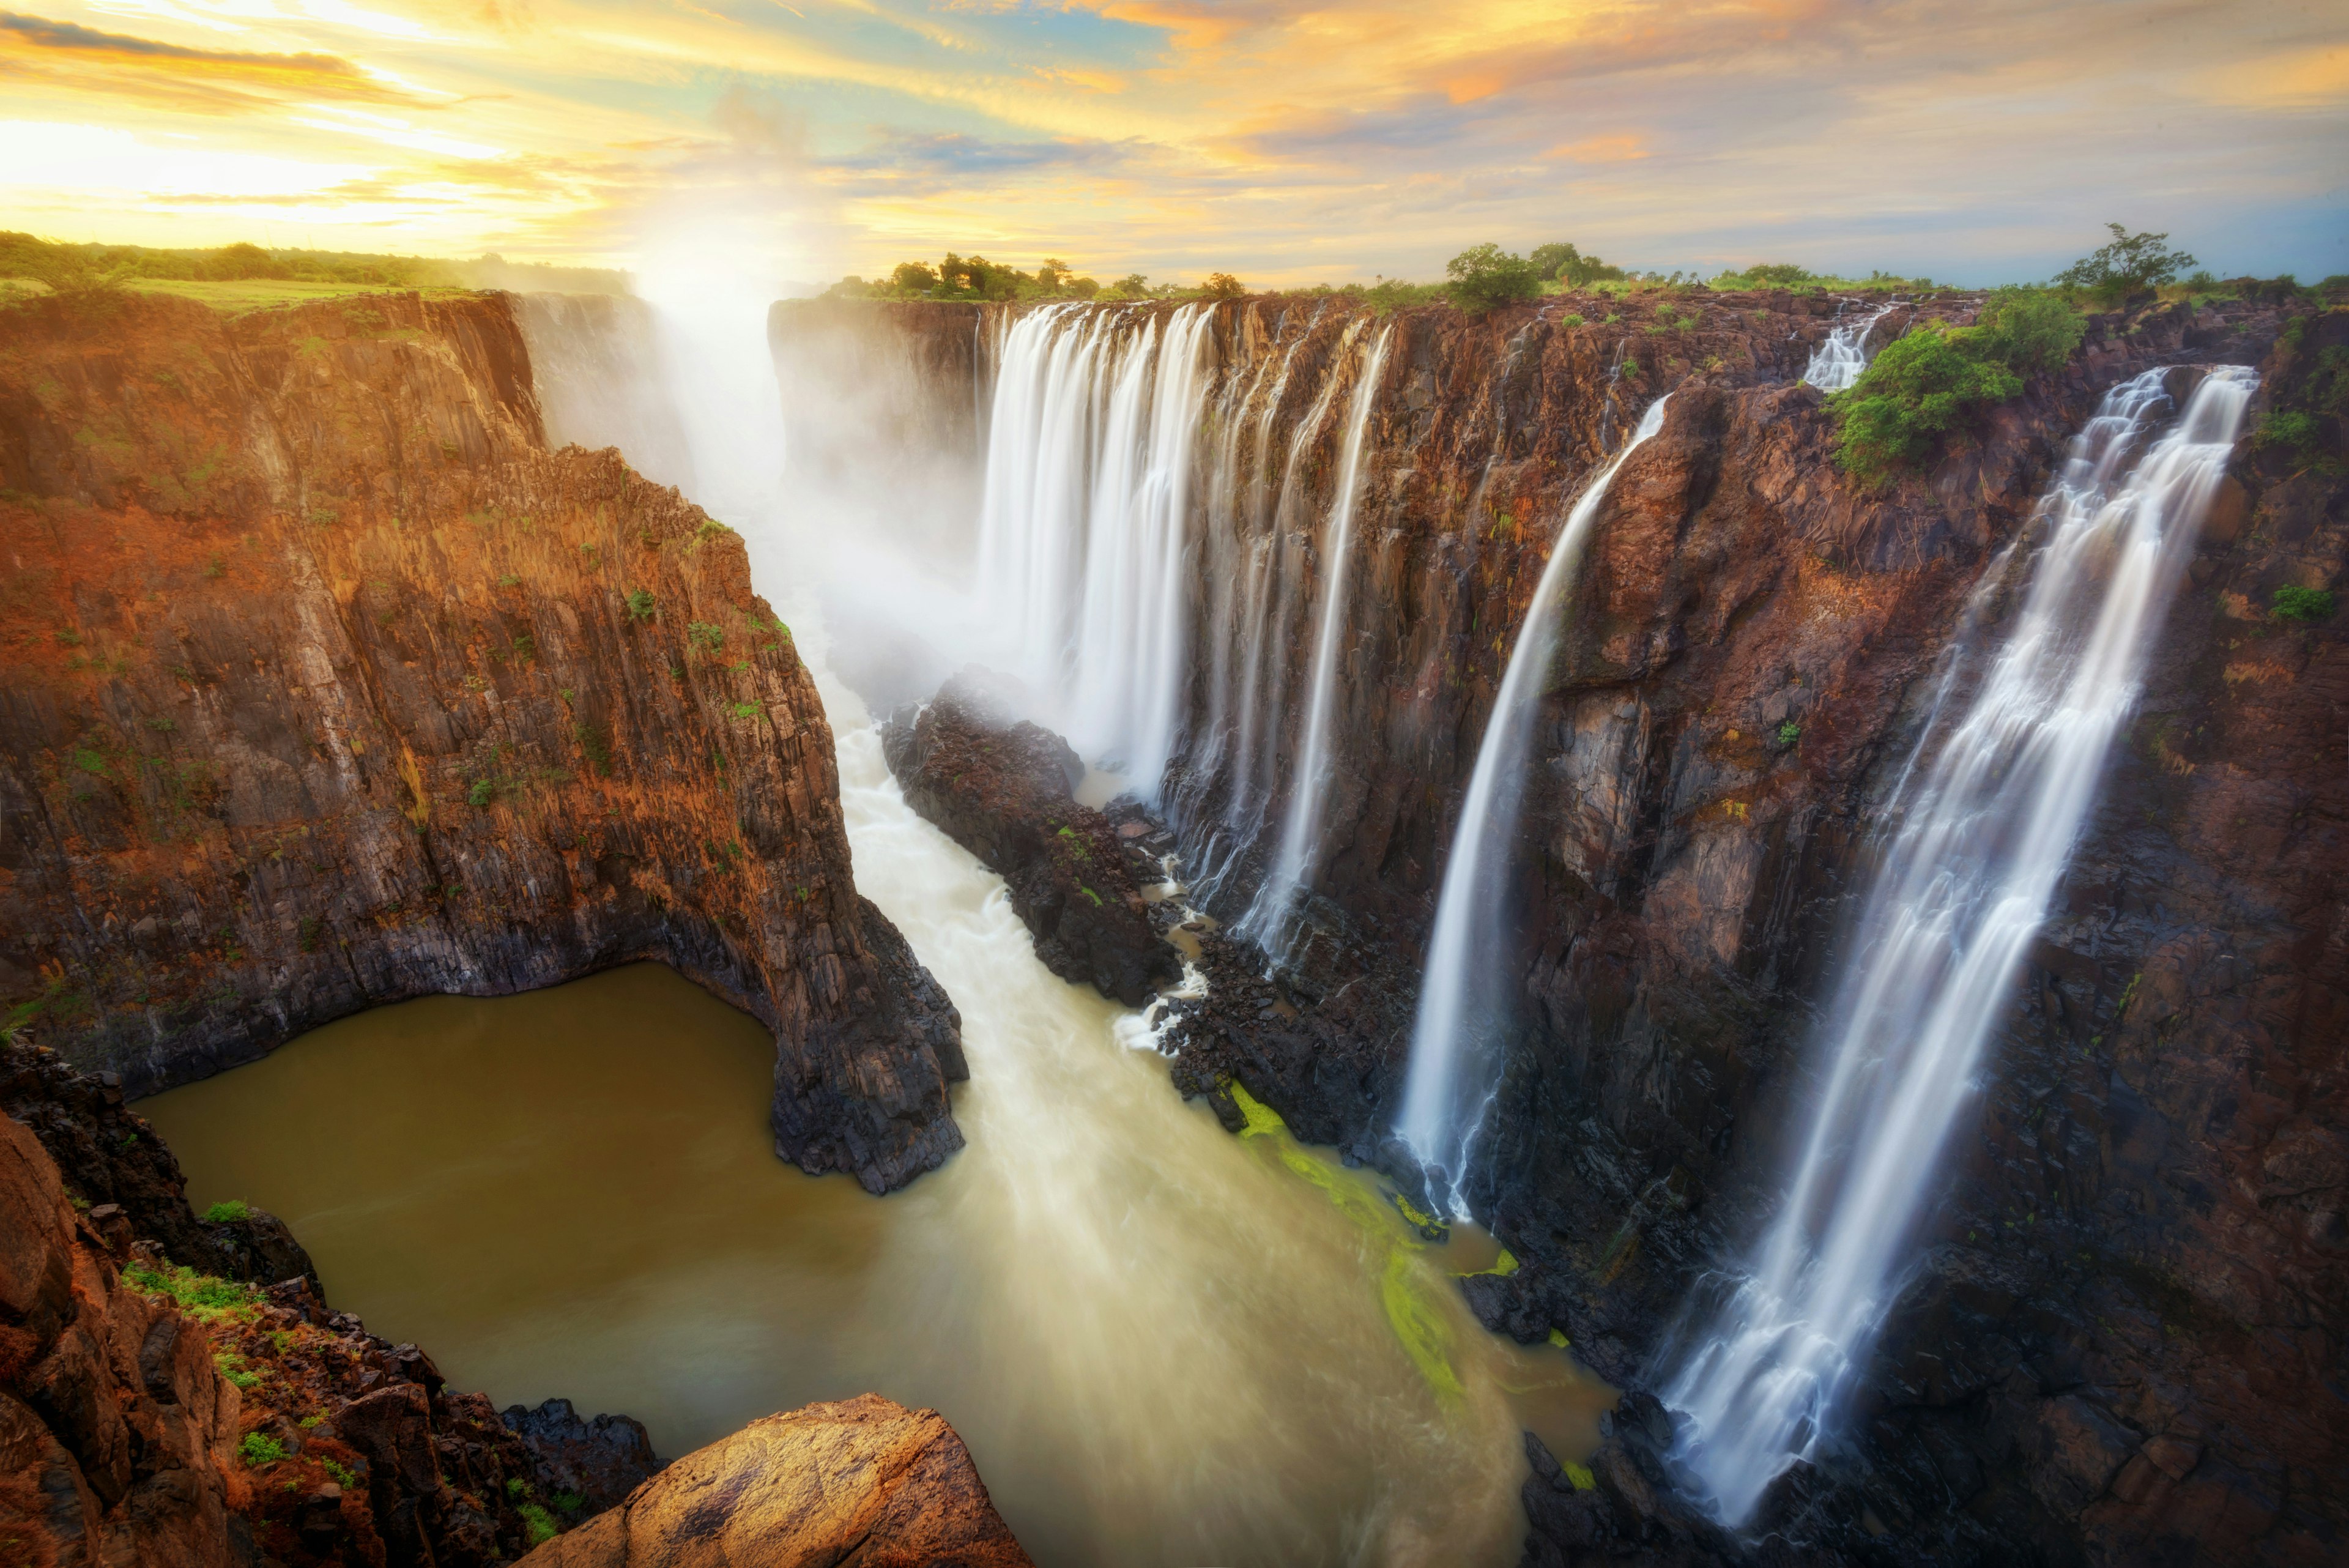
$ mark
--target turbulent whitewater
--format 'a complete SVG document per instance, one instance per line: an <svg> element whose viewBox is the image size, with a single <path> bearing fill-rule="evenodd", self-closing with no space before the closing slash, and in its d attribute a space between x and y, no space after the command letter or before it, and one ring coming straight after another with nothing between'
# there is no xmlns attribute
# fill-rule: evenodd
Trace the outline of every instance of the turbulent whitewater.
<svg viewBox="0 0 2349 1568"><path fill-rule="evenodd" d="M2153 369L2114 389L2081 432L2025 536L1977 591L1976 617L2019 585L2023 602L2002 637L1980 656L1961 645L1887 812L1892 826L1824 1023L1819 1088L1782 1207L1709 1324L1683 1339L1665 1401L1689 1416L1676 1455L1728 1523L1748 1520L1772 1480L1821 1441L1912 1260L1945 1152L2023 964L2095 799L2108 746L2137 700L2150 649L2230 454L2256 378L2245 369L2209 371L2165 433L2178 369Z"/></svg>
<svg viewBox="0 0 2349 1568"><path fill-rule="evenodd" d="M1462 1190L1474 1142L1497 1085L1499 1036L1507 1023L1507 974L1495 972L1511 950L1506 868L1514 857L1534 719L1541 701L1559 627L1593 525L1623 461L1661 427L1669 395L1651 404L1625 446L1600 467L1561 527L1529 607L1485 727L1446 866L1415 1017L1410 1063L1397 1129L1428 1176L1431 1195L1455 1214L1465 1209Z"/></svg>

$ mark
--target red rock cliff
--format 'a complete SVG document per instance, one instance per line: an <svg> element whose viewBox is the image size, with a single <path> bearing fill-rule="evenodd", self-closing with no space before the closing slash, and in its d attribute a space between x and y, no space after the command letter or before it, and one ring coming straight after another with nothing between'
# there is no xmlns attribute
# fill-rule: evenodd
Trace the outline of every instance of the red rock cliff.
<svg viewBox="0 0 2349 1568"><path fill-rule="evenodd" d="M788 633L752 587L740 538L606 452L545 450L526 356L505 297L378 296L229 317L181 301L103 296L41 301L8 311L0 337L0 995L36 1006L40 1034L82 1067L117 1071L133 1096L222 1070L340 1013L425 992L508 993L643 957L665 961L768 1023L778 1042L773 1123L779 1152L811 1171L849 1170L875 1191L903 1184L959 1147L947 1085L964 1075L955 1012L885 919L854 891L824 711Z"/></svg>

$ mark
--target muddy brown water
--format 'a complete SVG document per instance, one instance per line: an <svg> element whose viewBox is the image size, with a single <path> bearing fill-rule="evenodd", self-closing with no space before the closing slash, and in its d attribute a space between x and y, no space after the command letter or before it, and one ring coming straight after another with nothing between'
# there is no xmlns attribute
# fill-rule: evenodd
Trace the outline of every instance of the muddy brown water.
<svg viewBox="0 0 2349 1568"><path fill-rule="evenodd" d="M453 1382L510 1404L556 1396L644 1419L663 1456L676 1457L762 1414L869 1390L942 1411L962 1434L1006 1520L1046 1568L1093 1564L1515 1563L1522 1537L1523 1428L1539 1430L1564 1459L1586 1456L1610 1394L1553 1346L1520 1347L1477 1326L1450 1276L1498 1262L1492 1241L1467 1232L1442 1249L1422 1243L1371 1177L1295 1143L1268 1113L1241 1138L1174 1095L1142 1018L1041 970L998 880L904 806L848 697L831 691L859 886L895 918L961 1007L974 1079L955 1095L968 1148L903 1193L874 1199L844 1178L810 1179L775 1159L766 1125L772 1047L759 1024L661 967L642 964L519 998L425 998L322 1027L259 1063L141 1103L181 1158L197 1204L238 1196L280 1213L314 1254L331 1298L385 1336L422 1345Z"/></svg>

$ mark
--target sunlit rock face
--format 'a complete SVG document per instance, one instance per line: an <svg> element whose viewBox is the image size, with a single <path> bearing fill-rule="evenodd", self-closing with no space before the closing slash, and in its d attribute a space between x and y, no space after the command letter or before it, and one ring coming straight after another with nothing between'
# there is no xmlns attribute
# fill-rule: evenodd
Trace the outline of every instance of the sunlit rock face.
<svg viewBox="0 0 2349 1568"><path fill-rule="evenodd" d="M1481 1157L1464 1186L1526 1266L1470 1286L1487 1320L1530 1337L1560 1329L1598 1370L1639 1385L1706 1268L1733 1260L1772 1213L1811 1081L1812 1012L1870 864L1874 834L1977 584L2029 527L2045 481L2106 389L2155 365L2251 365L2261 389L2246 421L2322 397L2345 329L2307 305L2170 306L2093 318L2081 350L1924 473L1872 492L1838 471L1821 394L1797 383L1833 327L1832 306L1767 294L1559 299L1471 319L1440 307L1396 312L1372 406L1319 841L1301 929L1268 978L1259 960L1169 1030L1180 1083L1206 1094L1233 1075L1297 1125L1371 1160L1391 1160L1413 991L1455 816L1506 664L1559 520L1655 396L1673 393L1660 431L1625 462L1592 531L1538 710L1513 883L1516 944L1492 958L1517 1008ZM2055 902L2000 1018L1909 1282L1858 1375L1840 1435L1766 1498L1757 1521L1839 1552L1996 1561L2032 1542L2087 1560L2323 1561L2349 1523L2330 1477L2349 1465L2349 1435L2325 1386L2344 1334L2342 1045L2349 970L2332 907L2345 861L2339 701L2349 670L2338 626L2274 615L2276 587L2338 587L2349 543L2339 476L2247 438L2213 505ZM1198 451L1185 717L1156 799L1200 898L1228 918L1247 909L1294 776L1348 382L1367 360L1346 301L1270 297L1214 306ZM968 332L874 309L871 333ZM1921 306L1963 322L1968 300Z"/></svg>
<svg viewBox="0 0 2349 1568"><path fill-rule="evenodd" d="M357 1008L426 992L511 992L638 958L661 958L764 1021L778 1039L773 1127L780 1153L812 1171L846 1170L877 1191L904 1183L959 1147L946 1088L960 1060L954 1012L885 919L856 895L839 811L831 730L787 629L751 587L740 539L607 452L546 451L530 367L507 296L429 301L392 295L230 317L179 301L98 296L14 309L0 359L0 480L9 613L0 748L0 992L42 1006L43 1034L82 1065L115 1070L133 1095L218 1071Z"/></svg>
<svg viewBox="0 0 2349 1568"><path fill-rule="evenodd" d="M971 1568L1030 1568L1030 1561L997 1512L962 1441L936 1410L914 1411L870 1393L851 1400L816 1404L760 1420L671 1464L616 1508L539 1548L523 1560L534 1568L630 1568L644 1563L710 1562L747 1568L786 1568L851 1562L880 1568L918 1568L950 1563Z"/></svg>

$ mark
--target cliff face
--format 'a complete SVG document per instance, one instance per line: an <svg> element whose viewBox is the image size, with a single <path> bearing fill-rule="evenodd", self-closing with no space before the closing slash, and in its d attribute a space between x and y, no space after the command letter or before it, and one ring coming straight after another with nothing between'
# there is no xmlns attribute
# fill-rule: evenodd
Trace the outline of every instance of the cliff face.
<svg viewBox="0 0 2349 1568"><path fill-rule="evenodd" d="M779 1152L811 1171L850 1170L874 1191L903 1184L959 1147L946 1085L963 1075L956 1014L887 920L856 894L838 806L832 740L812 681L750 576L740 538L605 452L545 451L523 344L503 296L441 302L388 296L232 317L168 299L47 300L12 311L0 353L0 525L7 532L0 704L0 991L77 1064L115 1071L133 1096L233 1065L340 1013L419 993L516 992L640 958L660 959L763 1020L778 1038L773 1122Z"/></svg>
<svg viewBox="0 0 2349 1568"><path fill-rule="evenodd" d="M1866 871L1870 820L1914 738L1936 664L1987 561L2022 529L2055 459L2105 389L2150 364L2256 363L2265 409L2313 408L2336 441L2344 313L2256 305L2172 306L2095 318L2083 350L1924 476L1871 493L1835 469L1820 395L1793 384L1826 322L1819 306L1781 295L1562 300L1471 321L1443 308L1397 314L1375 402L1330 739L1336 756L1307 937L1286 974L1210 961L1211 995L1173 1027L1178 1082L1205 1093L1234 1075L1298 1127L1375 1161L1395 1106L1420 954L1454 815L1517 627L1567 505L1653 394L1673 392L1661 431L1629 459L1598 522L1541 708L1517 877L1523 1012L1475 1199L1525 1267L1470 1283L1487 1320L1531 1337L1558 1327L1610 1379L1637 1385L1703 1268L1735 1254L1775 1199L1786 1137L1802 1103L1813 999ZM2288 622L2267 610L2277 587L2338 587L2349 538L2339 477L2303 452L2247 442L2202 539L2133 725L2002 1031L1923 1262L1866 1370L1850 1440L1786 1479L1764 1521L1825 1555L1891 1560L2293 1563L2330 1560L2349 1525L2333 1478L2349 1469L2349 1425L2335 1392L2349 1309L2341 1205L2349 1173L2344 1101L2344 644L2337 621ZM1233 813L1236 708L1216 701L1216 582L1200 582L1188 727L1167 782L1168 815L1218 914L1244 908L1278 808ZM1219 364L1290 353L1263 436L1242 437L1240 473L1288 449L1297 403L1343 355L1346 306L1266 299L1220 308ZM1269 600L1272 662L1306 660L1319 587ZM1293 680L1268 719L1273 776L1293 774L1301 704ZM1336 431L1300 443L1290 470L1326 499ZM1314 524L1278 545L1322 571Z"/></svg>

